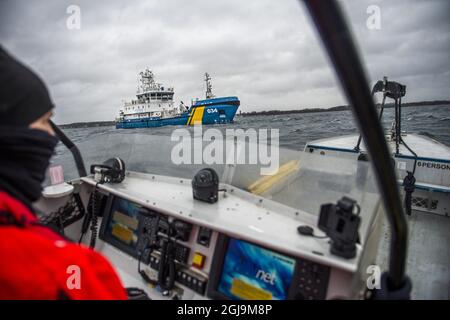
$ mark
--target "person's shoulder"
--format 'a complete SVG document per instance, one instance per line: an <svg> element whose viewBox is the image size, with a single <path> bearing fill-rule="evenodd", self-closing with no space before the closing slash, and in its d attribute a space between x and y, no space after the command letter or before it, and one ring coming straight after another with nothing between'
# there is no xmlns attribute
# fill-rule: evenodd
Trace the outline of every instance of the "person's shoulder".
<svg viewBox="0 0 450 320"><path fill-rule="evenodd" d="M50 241L43 238L35 234L26 228L11 226L3 226L0 235L0 255L2 259L0 266L0 287L7 289L0 293L1 298L10 299L53 299L57 298L57 294L60 286L55 276L55 271L62 267L55 258L54 244Z"/></svg>
<svg viewBox="0 0 450 320"><path fill-rule="evenodd" d="M65 272L63 281L67 282L66 292L71 298L76 299L127 299L127 294L119 277L112 265L103 255L84 245L79 245L72 242L58 243L66 249L62 251L61 262L63 267L65 267ZM73 290L69 287L77 282L77 277L79 277L79 283L80 290Z"/></svg>
<svg viewBox="0 0 450 320"><path fill-rule="evenodd" d="M31 226L19 227L11 225L12 226L4 226L0 235L0 254L8 256L12 259L24 259L24 255L29 260L34 261L35 264L44 259L51 259L53 265L60 263L64 264L76 262L83 265L96 265L100 267L109 266L109 262L100 254L96 252L92 249L84 245L75 243L62 237L58 234L51 230L42 226Z"/></svg>
<svg viewBox="0 0 450 320"><path fill-rule="evenodd" d="M117 274L112 266L105 257L85 245L80 245L59 237L53 237L44 236L40 230L36 232L36 228L15 228L9 227L0 234L0 255L10 257L0 268L0 283L2 278L15 277L11 280L21 288L26 281L32 287L45 286L49 288L58 288L58 292L62 292L70 299L126 299L126 293Z"/></svg>

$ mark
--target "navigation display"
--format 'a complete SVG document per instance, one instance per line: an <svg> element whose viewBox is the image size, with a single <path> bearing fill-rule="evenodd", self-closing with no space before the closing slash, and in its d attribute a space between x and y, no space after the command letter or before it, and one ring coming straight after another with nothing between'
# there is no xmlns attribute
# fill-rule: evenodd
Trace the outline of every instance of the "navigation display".
<svg viewBox="0 0 450 320"><path fill-rule="evenodd" d="M228 247L224 257L222 271L218 284L217 291L231 299L248 300L281 300L286 299L293 276L296 263L294 259L244 241L235 239L230 239L228 243Z"/></svg>
<svg viewBox="0 0 450 320"><path fill-rule="evenodd" d="M139 223L138 218L138 214L141 209L140 206L124 199L114 197L109 214L109 218L105 227L104 236L108 241L115 245L119 245L123 249L128 249L129 254L135 252L138 240L138 227Z"/></svg>

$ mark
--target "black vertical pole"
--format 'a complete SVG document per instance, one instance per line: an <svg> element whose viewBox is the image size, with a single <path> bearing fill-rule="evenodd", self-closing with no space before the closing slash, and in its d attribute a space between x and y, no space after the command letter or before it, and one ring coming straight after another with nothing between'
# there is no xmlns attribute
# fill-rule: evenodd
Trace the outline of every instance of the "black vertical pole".
<svg viewBox="0 0 450 320"><path fill-rule="evenodd" d="M395 117L395 135L396 151L396 155L400 154L399 153L400 137L399 118L399 113L398 100L396 97L394 101Z"/></svg>
<svg viewBox="0 0 450 320"><path fill-rule="evenodd" d="M381 105L379 116L380 123L383 123L381 122L384 109L385 105L386 95L386 93L383 93L383 99Z"/></svg>
<svg viewBox="0 0 450 320"><path fill-rule="evenodd" d="M379 119L381 123L382 116L383 114L386 97L386 95L387 94L383 93L383 99L381 105L379 115ZM357 143L354 149L355 151L359 152L360 150L360 146L362 139L362 135L360 134L358 138ZM375 92L374 93L373 91L372 96L374 96Z"/></svg>
<svg viewBox="0 0 450 320"><path fill-rule="evenodd" d="M401 96L397 98L398 116L398 139L400 145L402 138L401 133L402 135L401 124Z"/></svg>
<svg viewBox="0 0 450 320"><path fill-rule="evenodd" d="M392 160L370 91L363 67L345 20L339 6L335 0L320 1L316 0L303 0L307 7L313 19L321 37L324 45L332 62L343 89L356 117L370 156L371 162L375 170L380 191L384 201L387 217L391 227L391 237L388 281L390 289L402 288L405 282L405 269L407 250L407 226L401 202Z"/></svg>

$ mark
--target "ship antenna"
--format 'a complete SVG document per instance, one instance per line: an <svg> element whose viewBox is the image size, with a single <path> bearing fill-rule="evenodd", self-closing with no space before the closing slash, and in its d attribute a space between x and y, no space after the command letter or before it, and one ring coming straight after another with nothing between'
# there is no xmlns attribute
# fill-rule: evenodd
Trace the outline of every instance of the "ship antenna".
<svg viewBox="0 0 450 320"><path fill-rule="evenodd" d="M215 97L212 92L212 88L211 79L210 75L207 73L205 73L206 91L206 99L214 98Z"/></svg>

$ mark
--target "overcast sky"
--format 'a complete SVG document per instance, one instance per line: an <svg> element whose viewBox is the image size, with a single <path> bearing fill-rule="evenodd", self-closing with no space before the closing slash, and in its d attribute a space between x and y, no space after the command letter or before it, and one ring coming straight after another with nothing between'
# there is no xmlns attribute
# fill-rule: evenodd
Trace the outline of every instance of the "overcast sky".
<svg viewBox="0 0 450 320"><path fill-rule="evenodd" d="M213 92L219 96L236 95L241 99L241 111L272 109L292 109L318 107L330 107L346 103L304 7L295 0L196 0L132 1L0 0L0 45L37 72L47 84L57 108L55 117L57 124L81 121L112 120L116 116L123 100L132 99L136 90L138 72L147 66L154 71L157 81L175 88L175 101L190 102L191 98L204 97L204 73L209 72L213 78ZM359 44L372 83L386 75L407 85L407 101L450 99L450 1L400 0L341 0ZM77 4L81 10L81 29L67 29L68 5ZM366 24L368 17L367 7L376 4L381 10L381 28L370 30Z"/></svg>

